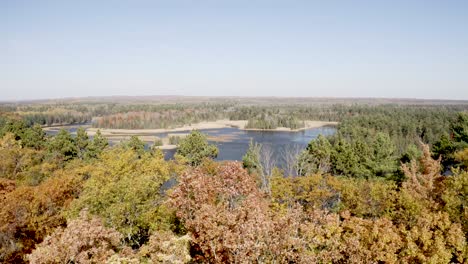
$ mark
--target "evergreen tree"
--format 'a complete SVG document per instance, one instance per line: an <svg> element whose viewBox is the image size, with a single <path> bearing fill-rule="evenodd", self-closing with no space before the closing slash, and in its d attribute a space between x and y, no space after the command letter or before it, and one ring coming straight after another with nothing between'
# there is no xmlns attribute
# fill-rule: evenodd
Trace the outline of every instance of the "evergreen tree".
<svg viewBox="0 0 468 264"><path fill-rule="evenodd" d="M97 130L96 134L94 135L93 139L88 145L87 151L85 153L85 159L90 159L97 158L102 152L109 144L107 139L101 134L100 130Z"/></svg>
<svg viewBox="0 0 468 264"><path fill-rule="evenodd" d="M38 150L44 147L45 143L45 137L46 135L40 125L37 124L32 127L27 129L22 133L21 142L24 147L30 147L35 149Z"/></svg>
<svg viewBox="0 0 468 264"><path fill-rule="evenodd" d="M77 150L77 155L80 159L84 159L88 150L89 140L88 136L85 130L81 127L79 128L78 128L76 137L75 138L75 142Z"/></svg>
<svg viewBox="0 0 468 264"><path fill-rule="evenodd" d="M125 142L123 142L123 145L127 148L131 149L137 153L138 155L142 155L145 151L145 143L142 141L136 136L131 136L129 140Z"/></svg>
<svg viewBox="0 0 468 264"><path fill-rule="evenodd" d="M200 164L204 158L216 158L218 154L218 148L214 145L208 143L206 136L197 130L193 130L189 135L180 141L179 146L176 153L186 158L192 166L196 166Z"/></svg>
<svg viewBox="0 0 468 264"><path fill-rule="evenodd" d="M455 161L453 157L453 154L456 150L455 142L454 141L450 139L448 135L445 134L441 136L441 137L432 147L433 157L436 158L442 157L442 164L444 168L447 168L455 164Z"/></svg>
<svg viewBox="0 0 468 264"><path fill-rule="evenodd" d="M58 134L54 136L48 145L48 150L54 157L65 161L73 158L77 156L78 151L73 138L67 130L61 129Z"/></svg>
<svg viewBox="0 0 468 264"><path fill-rule="evenodd" d="M246 153L242 158L243 163L243 167L247 169L249 173L253 173L255 172L260 174L263 170L260 160L260 154L262 146L262 145L255 142L255 144L251 138L249 145L249 147Z"/></svg>
<svg viewBox="0 0 468 264"><path fill-rule="evenodd" d="M357 168L359 160L357 155L355 154L351 145L341 137L338 137L338 139L335 143L331 157L331 159L333 166L332 170L334 174L339 175L353 176L357 176L358 169Z"/></svg>
<svg viewBox="0 0 468 264"><path fill-rule="evenodd" d="M323 135L319 135L316 139L311 141L308 145L306 149L306 153L308 157L308 164L310 167L309 172L315 173L320 171L325 173L329 171L331 166L330 160L332 151L332 146L327 138Z"/></svg>
<svg viewBox="0 0 468 264"><path fill-rule="evenodd" d="M458 149L463 149L464 147L468 147L468 114L466 113L459 113L457 117L457 118L456 122L451 125L451 130L453 138L457 145Z"/></svg>
<svg viewBox="0 0 468 264"><path fill-rule="evenodd" d="M96 134L94 135L92 144L99 150L101 151L109 145L107 138L106 138L101 134L100 130L97 130Z"/></svg>
<svg viewBox="0 0 468 264"><path fill-rule="evenodd" d="M13 133L15 137L15 140L19 140L22 138L23 134L27 127L24 121L22 120L15 119L11 118L7 118L5 122L0 130L0 137L2 137L7 133Z"/></svg>

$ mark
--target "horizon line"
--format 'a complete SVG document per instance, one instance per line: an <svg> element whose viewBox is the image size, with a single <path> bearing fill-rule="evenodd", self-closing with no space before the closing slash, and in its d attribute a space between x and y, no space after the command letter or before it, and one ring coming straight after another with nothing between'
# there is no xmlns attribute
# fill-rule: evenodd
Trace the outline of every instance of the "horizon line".
<svg viewBox="0 0 468 264"><path fill-rule="evenodd" d="M386 97L346 96L342 97L338 96L279 96L275 95L269 96L254 96L232 95L177 95L179 94L161 95L156 94L148 95L136 95L114 94L116 95L76 96L57 97L47 98L23 99L0 100L0 104L9 103L22 103L48 101L64 101L84 99L109 99L116 98L141 99L139 100L149 99L152 97L156 97L165 98L169 97L192 98L217 98L221 99L223 98L228 99L228 98L251 99L305 99L340 100L392 100L415 101L440 101L463 102L468 103L468 99L458 99L436 98L399 97Z"/></svg>

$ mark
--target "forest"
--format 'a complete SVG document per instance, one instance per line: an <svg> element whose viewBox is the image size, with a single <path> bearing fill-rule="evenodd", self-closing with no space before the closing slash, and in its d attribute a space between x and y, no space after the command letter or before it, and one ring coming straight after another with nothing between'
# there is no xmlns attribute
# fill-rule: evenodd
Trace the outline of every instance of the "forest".
<svg viewBox="0 0 468 264"><path fill-rule="evenodd" d="M308 104L215 102L154 103L140 102L131 104L103 102L7 105L2 107L0 123L0 263L464 263L468 262L468 104ZM147 147L137 136L112 146L99 131L92 138L82 127L73 135L64 129L54 136L45 134L43 125L92 122L98 128L150 128L169 127L222 118L249 121L247 127L264 128L287 127L300 128L304 120L339 121L336 134L329 136L319 136L308 144L307 148L298 152L282 153L287 162L287 168L274 167L268 147L252 141L241 162L215 160L218 150L202 132L194 130L184 138L173 139L178 147L174 158L167 160L157 147Z"/></svg>
<svg viewBox="0 0 468 264"><path fill-rule="evenodd" d="M388 131L393 134L400 133L404 136L416 133L423 134L424 139L432 140L442 131L422 131L423 126L432 129L438 129L421 122L429 123L434 118L445 123L454 118L454 113L467 110L467 106L465 102L451 101L396 100L332 99L322 100L311 98L293 98L289 99L267 98L202 98L179 97L156 100L147 99L119 100L110 98L106 99L88 99L38 102L8 103L0 104L0 112L18 114L30 126L37 124L44 126L51 126L89 123L95 128L129 129L144 129L173 128L205 121L213 121L221 119L238 120L247 120L246 129L274 129L278 127L284 127L294 129L303 128L306 120L342 122L352 117L361 117L360 123L367 122L366 118L370 118L380 125L385 125L385 118L390 115L393 122L398 122L400 117L408 124L404 126L391 126L402 131Z"/></svg>

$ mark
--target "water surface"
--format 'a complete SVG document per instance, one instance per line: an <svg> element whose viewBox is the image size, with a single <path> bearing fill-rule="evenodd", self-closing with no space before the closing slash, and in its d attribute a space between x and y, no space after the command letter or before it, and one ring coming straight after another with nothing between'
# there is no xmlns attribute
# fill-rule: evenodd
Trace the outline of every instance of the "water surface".
<svg viewBox="0 0 468 264"><path fill-rule="evenodd" d="M335 127L326 126L324 127L308 129L296 132L274 131L261 131L243 130L236 128L202 129L201 132L207 134L210 143L216 144L219 150L219 154L216 160L234 160L241 161L248 148L250 141L256 142L268 147L273 151L276 164L281 167L284 163L283 153L287 149L303 150L310 141L316 138L319 134L326 135L333 135L336 131ZM75 125L65 126L47 131L47 134L55 135L62 127L72 133L76 133L77 127L90 127L86 124L84 125ZM190 130L183 131L160 133L154 133L153 135L164 139L169 134L173 135L190 133ZM171 158L175 155L176 149L164 150L166 160Z"/></svg>
<svg viewBox="0 0 468 264"><path fill-rule="evenodd" d="M208 129L200 131L208 135L209 142L218 145L219 153L217 160L236 160L240 161L247 150L251 140L258 143L269 146L273 151L280 164L281 154L284 150L289 148L300 149L304 149L310 141L316 138L319 134L326 135L333 135L337 129L333 127L322 127L320 128L314 128L296 132L272 131L253 131L234 128ZM171 158L174 154L176 150L168 150L165 152L167 158ZM180 132L172 132L169 134L185 134L191 131L182 131ZM168 133L162 133L160 134L156 134L156 136L165 137Z"/></svg>

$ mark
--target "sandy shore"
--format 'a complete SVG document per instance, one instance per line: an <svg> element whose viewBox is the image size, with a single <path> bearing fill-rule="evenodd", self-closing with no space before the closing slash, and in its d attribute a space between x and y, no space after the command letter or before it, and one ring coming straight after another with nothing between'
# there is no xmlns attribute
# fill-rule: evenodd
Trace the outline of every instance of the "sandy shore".
<svg viewBox="0 0 468 264"><path fill-rule="evenodd" d="M302 131L308 129L317 128L327 126L334 126L338 125L338 122L318 121L305 121L305 127L296 129L286 128L288 127L278 127L274 129L267 129L247 128L242 128L243 130L258 131L276 131L291 132L295 132Z"/></svg>
<svg viewBox="0 0 468 264"><path fill-rule="evenodd" d="M165 133L185 131L195 130L210 129L216 129L230 127L235 127L244 130L267 131L281 131L294 132L301 131L307 129L316 128L326 126L334 126L338 124L338 122L314 121L305 121L305 127L298 129L292 129L284 127L279 127L275 129L266 130L264 129L246 129L245 127L248 121L246 120L219 120L215 121L210 121L193 124L171 129L117 129L95 128L89 128L86 130L89 135L94 135L98 129L100 130L103 135L108 136L118 136L145 135L151 135L157 133Z"/></svg>
<svg viewBox="0 0 468 264"><path fill-rule="evenodd" d="M240 129L244 129L245 125L247 124L247 120L218 120L216 121L209 121L193 124L171 129L118 129L96 128L89 128L86 130L89 135L94 135L98 129L100 130L103 135L140 135L160 133L164 133L186 131L194 130L211 129L215 129L229 127L236 127Z"/></svg>
<svg viewBox="0 0 468 264"><path fill-rule="evenodd" d="M167 144L160 146L156 147L163 150L174 149L178 148L177 147L177 145L172 145L168 144L166 145Z"/></svg>
<svg viewBox="0 0 468 264"><path fill-rule="evenodd" d="M171 129L118 129L94 128L87 126L83 126L88 134L93 137L99 129L101 134L106 137L111 141L116 142L130 139L131 136L138 136L140 140L150 143L160 140L162 141L163 145L158 147L161 149L173 149L178 146L169 143L169 136L178 136L183 137L188 134L168 134L167 137L161 138L153 135L159 133L166 133L208 129L219 129L229 127L234 127L242 130L259 131L272 131L295 132L313 128L317 128L325 126L335 126L339 122L312 121L305 121L305 127L298 129L292 129L284 127L279 127L275 129L246 129L247 120L232 120L222 119L224 120L211 121L207 121ZM236 137L227 135L220 137L209 137L210 140L223 142L232 139L231 137ZM68 126L59 126L55 127L49 127L43 129L45 130L56 130L61 128L65 128Z"/></svg>

